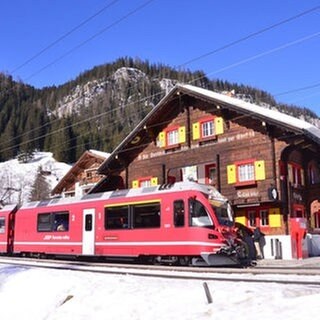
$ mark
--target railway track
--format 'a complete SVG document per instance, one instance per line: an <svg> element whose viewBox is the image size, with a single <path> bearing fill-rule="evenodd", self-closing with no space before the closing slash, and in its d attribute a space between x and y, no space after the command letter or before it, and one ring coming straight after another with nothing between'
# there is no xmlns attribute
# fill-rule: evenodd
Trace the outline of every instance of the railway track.
<svg viewBox="0 0 320 320"><path fill-rule="evenodd" d="M62 270L70 270L78 272L89 272L116 275L128 275L144 277L151 277L192 280L211 281L243 282L260 283L272 283L296 285L313 286L320 287L320 268L296 268L292 267L284 268L267 267L243 268L202 268L169 266L161 266L113 263L100 263L88 261L36 259L24 258L0 257L0 265L20 266L22 268L44 268Z"/></svg>

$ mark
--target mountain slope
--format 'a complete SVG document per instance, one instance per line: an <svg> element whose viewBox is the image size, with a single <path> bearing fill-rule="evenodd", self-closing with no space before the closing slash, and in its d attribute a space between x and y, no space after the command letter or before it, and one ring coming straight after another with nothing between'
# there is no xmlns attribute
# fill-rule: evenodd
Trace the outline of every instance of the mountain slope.
<svg viewBox="0 0 320 320"><path fill-rule="evenodd" d="M47 87L40 90L24 84L12 81L12 77L0 74L0 161L7 160L16 156L20 153L30 152L34 150L51 151L57 160L69 163L75 162L84 151L92 148L109 152L113 149L168 92L177 82L188 83L214 91L232 93L237 97L256 103L268 108L275 108L284 112L303 119L319 126L319 118L311 110L294 106L279 105L271 95L264 91L240 84L234 84L218 80L209 80L202 71L193 72L187 71L179 71L161 64L151 64L147 61L129 58L120 58L114 62L96 67L81 74L75 79L60 86Z"/></svg>

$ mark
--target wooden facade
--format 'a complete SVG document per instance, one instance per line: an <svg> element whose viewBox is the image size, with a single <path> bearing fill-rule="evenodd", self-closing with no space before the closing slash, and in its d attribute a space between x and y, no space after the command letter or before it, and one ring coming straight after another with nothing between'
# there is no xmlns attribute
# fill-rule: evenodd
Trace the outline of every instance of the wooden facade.
<svg viewBox="0 0 320 320"><path fill-rule="evenodd" d="M106 176L97 186L93 192L105 190L109 188L132 187L171 183L176 181L191 180L214 185L233 205L237 221L251 228L259 226L265 234L272 235L290 234L290 218L303 217L307 219L309 230L315 232L320 231L320 206L318 201L320 197L320 130L311 125L287 115L220 94L188 85L177 85L114 151L99 169L99 173ZM121 186L115 183L121 181Z"/></svg>
<svg viewBox="0 0 320 320"><path fill-rule="evenodd" d="M52 195L60 195L64 197L81 196L85 194L93 188L95 184L99 182L103 176L97 172L99 167L107 158L108 154L93 150L88 150L90 151L85 151L79 159L59 182L51 192Z"/></svg>

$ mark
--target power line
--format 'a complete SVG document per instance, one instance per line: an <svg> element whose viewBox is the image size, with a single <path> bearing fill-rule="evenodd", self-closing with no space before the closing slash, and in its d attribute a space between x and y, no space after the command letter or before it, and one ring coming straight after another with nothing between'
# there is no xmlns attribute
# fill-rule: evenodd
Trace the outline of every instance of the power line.
<svg viewBox="0 0 320 320"><path fill-rule="evenodd" d="M208 75L213 74L219 73L227 70L241 65L248 62L252 61L270 54L276 52L294 45L298 44L316 37L320 35L320 31L312 34L284 44L278 47L268 50L256 55L250 57L232 64L222 68L213 72L208 73Z"/></svg>
<svg viewBox="0 0 320 320"><path fill-rule="evenodd" d="M148 0L128 13L123 16L119 19L102 29L84 41L80 43L59 57L43 67L25 79L26 80L28 80L32 78L46 69L53 65L78 49L104 33L110 29L136 13L141 10L155 0Z"/></svg>
<svg viewBox="0 0 320 320"><path fill-rule="evenodd" d="M191 60L193 61L198 60L210 54L220 51L238 43L246 40L254 36L283 24L290 21L319 9L320 5L316 7L299 14L295 16L282 21L278 23L249 35L211 52ZM103 29L68 52L53 62L41 69L41 71L54 63L58 60L60 60L65 56L69 54L109 29L144 7L154 0L151 0L146 2L132 11L127 14L120 19ZM318 33L292 42L284 45L280 47L273 49L252 57L226 67L224 68L230 68L250 61L257 58L268 54L305 40L318 35ZM103 113L87 119L74 124L51 133L50 134L56 133L60 131L81 123L95 119L106 115ZM35 139L28 140L26 143L35 141L46 136L42 136ZM154 95L152 95L143 99L144 100L151 98L159 94L163 94L161 92ZM204 77L200 77L189 82L191 83L200 79ZM180 65L183 66L192 61L190 60ZM139 103L142 100L138 100L133 103ZM9 148L19 147L17 145ZM8 150L8 148L1 150L2 151ZM31 77L40 72L40 71L31 76ZM219 73L222 70L218 70ZM33 129L33 131L37 129Z"/></svg>
<svg viewBox="0 0 320 320"><path fill-rule="evenodd" d="M60 42L79 29L98 16L115 4L121 0L114 0L109 3L101 9L71 29L48 45L38 52L25 61L10 72L10 74L12 74L19 70L29 63L37 58Z"/></svg>
<svg viewBox="0 0 320 320"><path fill-rule="evenodd" d="M315 88L320 87L320 83L318 83L311 85L307 86L294 89L279 93L274 94L274 96L280 96L289 94L298 92L303 91L310 89L311 89Z"/></svg>
<svg viewBox="0 0 320 320"><path fill-rule="evenodd" d="M266 32L277 27L292 21L310 13L320 9L320 5L315 7L298 14L294 16L281 21L270 26L262 29L258 31L252 33L237 40L231 42L216 49L189 60L180 65L180 67L181 67L199 60L211 55L219 52L249 39L256 36Z"/></svg>

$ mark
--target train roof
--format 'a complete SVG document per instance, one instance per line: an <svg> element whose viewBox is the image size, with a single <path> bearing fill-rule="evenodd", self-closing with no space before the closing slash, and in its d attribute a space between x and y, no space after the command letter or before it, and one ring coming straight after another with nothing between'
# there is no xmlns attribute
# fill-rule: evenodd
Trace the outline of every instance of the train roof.
<svg viewBox="0 0 320 320"><path fill-rule="evenodd" d="M0 213L3 212L1 213L6 212L11 212L18 206L15 204L9 204L7 205L6 205L1 208L0 209Z"/></svg>
<svg viewBox="0 0 320 320"><path fill-rule="evenodd" d="M198 191L210 195L212 199L223 202L228 200L218 192L214 187L207 185L200 184L193 182L177 182L179 183L161 185L146 187L130 189L124 189L100 193L88 194L81 197L54 198L46 200L26 203L22 204L21 208L28 208L43 207L73 203L88 202L101 199L105 200L115 198L125 198L157 194L163 194L171 192L179 192L183 191L192 190Z"/></svg>

